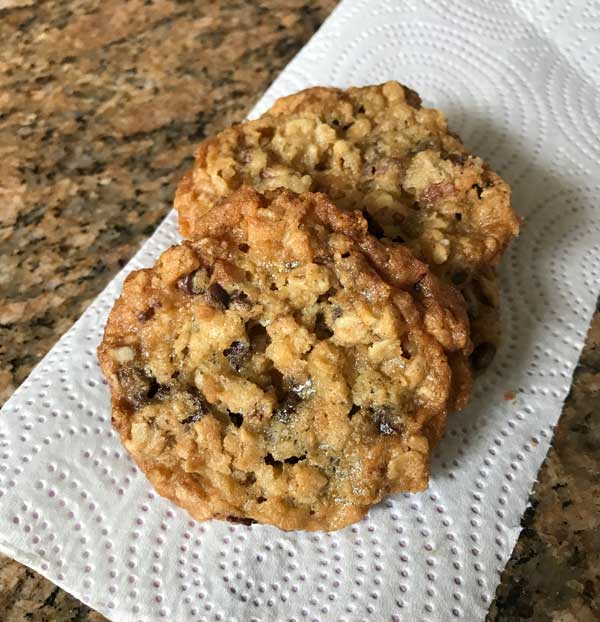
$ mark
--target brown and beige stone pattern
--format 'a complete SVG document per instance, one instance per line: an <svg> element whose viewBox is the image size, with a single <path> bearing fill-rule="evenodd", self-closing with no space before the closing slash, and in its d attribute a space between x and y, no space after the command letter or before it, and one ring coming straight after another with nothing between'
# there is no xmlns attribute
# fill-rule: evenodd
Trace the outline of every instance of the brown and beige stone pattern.
<svg viewBox="0 0 600 622"><path fill-rule="evenodd" d="M180 0L71 0L0 0L0 402L5 400L154 229L170 208L176 182L191 163L194 144L243 116L334 7L335 0L190 1ZM524 529L487 621L588 622L600 619L600 332L600 318L597 314L549 455L524 520ZM0 619L7 622L89 622L104 619L34 572L9 559L0 557Z"/></svg>

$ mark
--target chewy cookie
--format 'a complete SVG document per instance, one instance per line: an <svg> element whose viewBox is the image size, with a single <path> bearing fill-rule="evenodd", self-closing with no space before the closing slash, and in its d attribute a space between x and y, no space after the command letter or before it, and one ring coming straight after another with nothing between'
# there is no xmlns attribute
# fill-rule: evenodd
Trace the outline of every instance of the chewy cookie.
<svg viewBox="0 0 600 622"><path fill-rule="evenodd" d="M408 245L432 267L464 279L474 271L494 264L512 237L518 234L519 220L510 207L510 187L478 157L467 154L460 140L448 131L446 118L440 111L423 107L417 94L395 81L380 85L344 90L321 87L312 88L281 99L259 119L230 127L199 145L194 167L181 182L175 199L182 235L189 238L196 234L196 221L220 198L246 183L261 191L283 187L297 192L316 191L327 193L337 206L347 210L362 210L369 222L370 232Z"/></svg>
<svg viewBox="0 0 600 622"><path fill-rule="evenodd" d="M152 268L131 273L110 315L98 356L112 392L113 422L129 452L159 492L187 510L196 519L214 518L269 523L285 529L336 529L360 519L384 495L400 491L418 491L427 487L429 450L443 432L449 407L456 401L462 365L470 346L464 301L455 289L441 281L404 246L387 247L368 234L366 220L357 212L341 212L323 194L296 194L280 190L264 195L242 187L196 223L196 239L168 249Z"/></svg>
<svg viewBox="0 0 600 622"><path fill-rule="evenodd" d="M440 111L422 107L418 94L396 82L390 82L380 85L344 90L320 87L308 89L281 99L262 117L229 128L202 143L196 152L196 163L179 185L175 200L183 237L195 237L199 219L219 199L246 183L261 191L282 187L298 192L317 191L328 193L338 207L348 210L361 210L368 221L370 233L407 245L437 273L451 279L465 293L474 327L487 327L483 334L475 333L474 367L488 360L496 345L487 341L489 334L498 335L498 308L487 303L497 299L497 284L492 269L510 239L518 233L519 219L510 207L510 187L479 158L468 154L459 139L449 132L445 116ZM483 271L487 272L480 282L471 283ZM482 286L489 294L481 300Z"/></svg>

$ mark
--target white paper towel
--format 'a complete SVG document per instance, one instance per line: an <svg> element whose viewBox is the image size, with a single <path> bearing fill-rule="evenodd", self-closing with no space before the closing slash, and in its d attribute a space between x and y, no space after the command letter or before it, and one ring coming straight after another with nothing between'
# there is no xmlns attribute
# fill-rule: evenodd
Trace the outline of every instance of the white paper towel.
<svg viewBox="0 0 600 622"><path fill-rule="evenodd" d="M113 620L312 621L483 619L519 532L519 521L566 396L600 286L600 5L596 2L441 0L418 1L346 0L268 91L253 113L263 112L277 97L313 84L358 85L397 79L418 90L427 104L443 109L469 149L489 159L514 187L514 206L525 219L521 237L509 250L502 269L504 343L490 371L479 381L470 408L451 419L448 435L434 457L431 487L423 494L393 496L372 510L367 520L335 534L286 533L264 526L231 526L220 522L192 523L184 512L157 496L127 456L110 424L109 397L94 355L105 320L127 272L150 263L177 238L175 217L172 213L146 245L48 355L4 407L0 417L0 550L42 573ZM509 390L517 393L514 402L503 398Z"/></svg>

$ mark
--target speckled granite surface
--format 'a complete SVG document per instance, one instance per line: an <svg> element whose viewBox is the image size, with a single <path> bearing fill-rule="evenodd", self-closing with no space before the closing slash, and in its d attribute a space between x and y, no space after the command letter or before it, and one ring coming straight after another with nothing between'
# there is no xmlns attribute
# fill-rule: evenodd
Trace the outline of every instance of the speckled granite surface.
<svg viewBox="0 0 600 622"><path fill-rule="evenodd" d="M527 511L522 522L523 530L511 559L504 571L487 622L597 622L600 618L600 303L588 333L586 343L573 379L573 384L554 435L551 449L543 465Z"/></svg>
<svg viewBox="0 0 600 622"><path fill-rule="evenodd" d="M336 4L334 0L197 1L167 0L106 0L72 1L0 0L0 402L7 398L33 367L154 229L170 208L175 183L191 161L192 148L199 140L243 116ZM585 622L600 619L600 317L597 313L552 449L540 476L519 544L505 573L488 621ZM0 619L6 622L88 621L104 619L18 562L0 557Z"/></svg>

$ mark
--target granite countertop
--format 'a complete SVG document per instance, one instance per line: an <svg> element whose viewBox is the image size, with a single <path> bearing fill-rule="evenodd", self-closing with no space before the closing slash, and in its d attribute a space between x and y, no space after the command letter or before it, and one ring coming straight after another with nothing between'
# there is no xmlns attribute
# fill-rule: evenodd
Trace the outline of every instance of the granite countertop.
<svg viewBox="0 0 600 622"><path fill-rule="evenodd" d="M5 400L156 227L169 210L176 182L191 162L194 144L232 122L242 119L276 75L310 37L337 2L333 0L289 0L188 2L184 0L78 0L72 1L0 0L0 281L0 403ZM524 519L524 529L503 578L487 621L586 622L600 619L600 418L596 416L600 409L600 315L597 311L556 435ZM87 621L104 619L28 568L0 555L0 618L6 622Z"/></svg>

